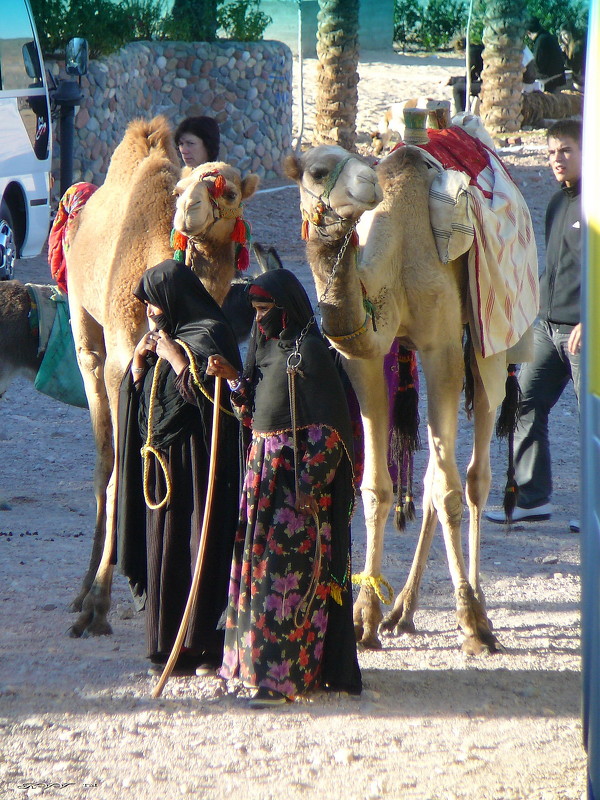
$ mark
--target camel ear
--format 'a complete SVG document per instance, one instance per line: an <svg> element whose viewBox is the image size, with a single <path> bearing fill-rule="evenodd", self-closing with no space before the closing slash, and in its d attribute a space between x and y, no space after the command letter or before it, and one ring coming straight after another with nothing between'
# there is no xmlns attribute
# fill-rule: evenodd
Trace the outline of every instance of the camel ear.
<svg viewBox="0 0 600 800"><path fill-rule="evenodd" d="M241 186L242 194L242 199L246 200L247 199L254 195L257 189L260 182L260 177L255 174L249 174L242 182Z"/></svg>
<svg viewBox="0 0 600 800"><path fill-rule="evenodd" d="M194 182L194 179L190 176L185 177L178 181L173 190L173 195L178 196L182 195L187 188Z"/></svg>
<svg viewBox="0 0 600 800"><path fill-rule="evenodd" d="M300 160L294 155L288 155L284 161L284 174L291 179L297 182L301 181L303 170Z"/></svg>

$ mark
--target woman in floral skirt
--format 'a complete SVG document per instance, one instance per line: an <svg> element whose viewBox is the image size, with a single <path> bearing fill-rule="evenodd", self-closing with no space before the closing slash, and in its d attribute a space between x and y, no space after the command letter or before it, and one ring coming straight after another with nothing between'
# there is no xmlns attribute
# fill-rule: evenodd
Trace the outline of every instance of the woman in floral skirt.
<svg viewBox="0 0 600 800"><path fill-rule="evenodd" d="M352 602L350 566L350 522L354 501L351 425L344 388L334 359L313 318L310 301L299 281L288 270L276 270L257 277L248 292L257 317L243 375L219 356L209 358L208 372L228 379L242 422L251 433L231 577L222 675L227 678L239 677L257 692L249 703L256 708L280 704L319 686L333 690L360 693L361 684L352 619Z"/></svg>

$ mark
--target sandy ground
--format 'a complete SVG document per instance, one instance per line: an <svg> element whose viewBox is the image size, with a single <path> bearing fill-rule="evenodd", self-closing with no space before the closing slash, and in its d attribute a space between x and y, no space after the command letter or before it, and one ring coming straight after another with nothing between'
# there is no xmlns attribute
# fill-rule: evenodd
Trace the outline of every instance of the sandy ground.
<svg viewBox="0 0 600 800"><path fill-rule="evenodd" d="M578 426L575 399L570 388L553 413L551 432L555 473L554 516L550 522L519 524L511 530L485 522L481 563L489 613L506 653L469 659L459 649L452 592L441 535L436 538L422 590L417 636L388 636L382 651L360 653L365 689L360 699L320 693L275 711L250 712L239 686L211 678L172 679L158 701L149 697L154 681L146 675L142 616L134 613L126 581L118 575L114 585L111 638L73 640L66 635L72 619L66 608L77 591L89 555L94 513L92 487L93 449L87 413L38 395L26 381L15 381L0 404L0 495L6 502L0 513L0 601L2 605L2 648L0 654L0 797L12 800L32 797L111 800L124 797L265 800L326 798L416 800L578 800L585 795L585 757L581 746L579 629L579 540L568 528L568 519L578 516ZM359 132L364 147L381 111L391 102L421 95L448 97L447 76L461 72L460 60L450 57L367 56L361 65ZM277 247L286 266L295 269L314 295L299 236L300 222L296 189L263 193L247 206L257 240ZM543 212L555 185L544 158L540 131L524 135L525 147L504 154L506 162L529 203L543 254ZM417 535L417 525L401 536L388 524L383 573L398 592L407 574ZM504 481L504 446L492 443L494 478L490 504L498 506ZM19 279L47 283L47 266L41 258L18 264ZM364 527L360 510L354 521L354 567L359 571L364 555ZM461 417L458 456L463 471L469 456L470 424ZM310 130L313 62L305 62L306 130ZM422 476L426 453L418 454L417 474Z"/></svg>

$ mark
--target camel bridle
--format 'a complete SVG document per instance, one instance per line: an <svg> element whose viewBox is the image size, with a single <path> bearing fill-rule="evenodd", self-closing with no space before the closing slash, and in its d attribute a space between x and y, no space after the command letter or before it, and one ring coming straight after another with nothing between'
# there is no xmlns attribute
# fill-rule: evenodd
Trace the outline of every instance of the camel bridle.
<svg viewBox="0 0 600 800"><path fill-rule="evenodd" d="M207 229L200 236L188 236L189 242L199 242L206 237L208 231L221 219L236 219L243 216L243 203L234 208L225 205L221 200L226 184L226 180L222 174L217 170L210 170L200 176L198 182L203 184L206 188L213 216L213 218ZM214 177L213 181L206 180Z"/></svg>
<svg viewBox="0 0 600 800"><path fill-rule="evenodd" d="M302 190L312 197L317 201L314 208L310 213L302 208L303 223L311 223L321 239L331 239L328 229L334 226L341 226L343 230L347 224L352 230L355 225L353 220L341 216L331 205L329 201L330 196L341 174L349 161L358 157L350 154L338 162L328 175L322 193L318 195L304 186Z"/></svg>

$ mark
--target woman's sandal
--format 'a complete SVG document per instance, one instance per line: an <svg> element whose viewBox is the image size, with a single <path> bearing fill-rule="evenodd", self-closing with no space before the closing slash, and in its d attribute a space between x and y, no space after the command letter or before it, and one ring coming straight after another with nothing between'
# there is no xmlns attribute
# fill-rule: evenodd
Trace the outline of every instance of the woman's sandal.
<svg viewBox="0 0 600 800"><path fill-rule="evenodd" d="M283 705L287 703L287 700L286 696L276 691L263 688L259 688L254 695L249 701L249 707L253 709L260 709Z"/></svg>

